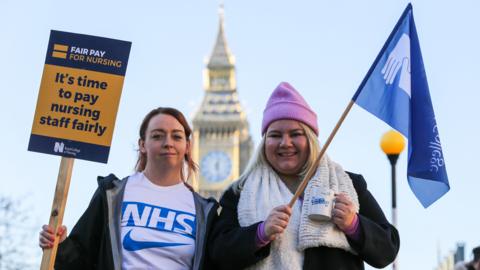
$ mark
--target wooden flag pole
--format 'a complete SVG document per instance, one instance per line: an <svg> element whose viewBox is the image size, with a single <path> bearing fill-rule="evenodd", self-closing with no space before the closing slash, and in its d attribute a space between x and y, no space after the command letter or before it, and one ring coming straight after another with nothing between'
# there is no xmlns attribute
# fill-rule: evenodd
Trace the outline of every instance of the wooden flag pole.
<svg viewBox="0 0 480 270"><path fill-rule="evenodd" d="M67 201L68 192L73 168L74 158L62 157L59 170L57 181L49 224L50 227L53 228L55 234L55 238L53 247L49 249L44 249L43 254L40 270L51 270L53 269L58 246L59 238L56 234L58 229L62 224L66 201Z"/></svg>
<svg viewBox="0 0 480 270"><path fill-rule="evenodd" d="M308 182L316 171L323 156L332 140L352 107L355 101L351 100L333 130L329 136L315 161L313 166L308 170L301 183L289 203L289 207L293 207L294 204L299 197L304 191L308 183Z"/></svg>

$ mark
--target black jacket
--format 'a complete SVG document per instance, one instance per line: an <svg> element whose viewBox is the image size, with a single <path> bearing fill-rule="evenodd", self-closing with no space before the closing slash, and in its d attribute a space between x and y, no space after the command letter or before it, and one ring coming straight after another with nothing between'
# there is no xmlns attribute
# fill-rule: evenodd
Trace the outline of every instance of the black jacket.
<svg viewBox="0 0 480 270"><path fill-rule="evenodd" d="M120 223L121 207L126 183L128 178L120 180L112 174L106 177L99 177L98 180L99 185L88 207L77 223L68 237L59 246L55 263L55 269L83 270L87 269L120 270L122 262L121 255ZM212 224L217 215L218 203L212 199L204 199L194 192L194 199L196 214L196 227L195 250L194 260L192 265L194 270L211 269L206 254L206 240Z"/></svg>
<svg viewBox="0 0 480 270"><path fill-rule="evenodd" d="M359 255L355 255L341 249L324 247L307 248L304 253L304 262L303 269L332 270L349 270L364 269L364 261L372 266L380 268L388 265L394 260L398 252L400 243L398 231L387 221L381 209L375 199L367 189L367 184L361 175L348 173L355 187L360 205L359 220L361 228L360 238L357 242L347 237L350 244ZM237 215L237 206L241 190L234 190L233 186L225 192L220 201L222 209L218 220L215 224L209 240L209 255L214 263L221 269L243 269L252 265L269 256L270 244L259 249L256 248L255 240L258 223L245 227L240 227Z"/></svg>

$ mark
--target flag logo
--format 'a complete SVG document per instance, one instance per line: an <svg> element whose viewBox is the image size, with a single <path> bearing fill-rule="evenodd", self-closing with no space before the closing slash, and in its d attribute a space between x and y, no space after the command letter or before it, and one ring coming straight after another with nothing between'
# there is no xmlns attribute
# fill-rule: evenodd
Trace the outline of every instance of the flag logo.
<svg viewBox="0 0 480 270"><path fill-rule="evenodd" d="M410 96L411 88L410 56L410 39L408 35L402 34L401 38L396 44L393 50L389 55L387 61L384 66L381 72L384 76L385 83L388 85L392 84L398 73L400 70L399 88L403 90Z"/></svg>

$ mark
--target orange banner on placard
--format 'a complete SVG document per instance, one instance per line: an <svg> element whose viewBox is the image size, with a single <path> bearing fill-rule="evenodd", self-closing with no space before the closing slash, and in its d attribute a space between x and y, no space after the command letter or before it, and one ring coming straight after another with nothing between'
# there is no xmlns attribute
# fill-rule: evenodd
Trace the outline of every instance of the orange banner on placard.
<svg viewBox="0 0 480 270"><path fill-rule="evenodd" d="M51 65L46 64L44 69L34 122L32 129L32 134L78 141L100 145L109 146L113 135L113 129L124 78L123 76L98 72Z"/></svg>

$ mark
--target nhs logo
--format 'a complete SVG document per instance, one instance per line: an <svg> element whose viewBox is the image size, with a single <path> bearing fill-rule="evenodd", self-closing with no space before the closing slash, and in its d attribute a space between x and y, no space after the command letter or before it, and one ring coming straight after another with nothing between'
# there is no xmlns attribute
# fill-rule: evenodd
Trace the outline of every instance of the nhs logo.
<svg viewBox="0 0 480 270"><path fill-rule="evenodd" d="M140 227L152 229L159 231L174 233L184 237L195 239L195 233L196 229L195 222L196 216L190 213L172 209L136 202L123 202L122 207L122 227Z"/></svg>
<svg viewBox="0 0 480 270"><path fill-rule="evenodd" d="M63 153L64 151L64 146L65 146L63 142L55 142L54 147L54 152L57 153Z"/></svg>
<svg viewBox="0 0 480 270"><path fill-rule="evenodd" d="M324 198L320 197L314 197L311 199L311 203L312 205L323 204L327 204L326 200Z"/></svg>

